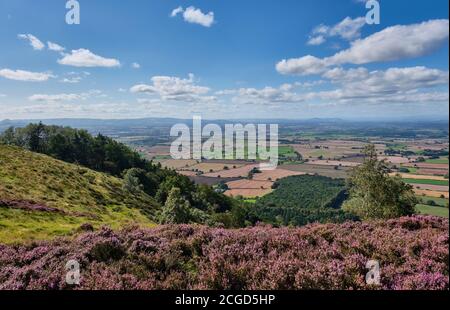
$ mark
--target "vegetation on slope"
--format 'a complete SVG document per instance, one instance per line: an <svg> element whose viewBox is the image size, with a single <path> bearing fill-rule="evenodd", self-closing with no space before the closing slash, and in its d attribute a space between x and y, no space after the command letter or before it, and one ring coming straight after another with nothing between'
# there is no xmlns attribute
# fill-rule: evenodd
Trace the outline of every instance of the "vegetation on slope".
<svg viewBox="0 0 450 310"><path fill-rule="evenodd" d="M249 290L280 289L434 289L449 290L449 266L448 219L417 216L390 220L373 221L368 223L352 222L341 224L316 224L298 228L273 228L260 226L246 229L232 230L184 225L171 225L145 230L132 229L116 232L106 229L80 236L73 240L57 240L25 246L0 246L0 289L209 289L245 289ZM81 277L79 285L68 285L65 281L66 263L74 258L80 265ZM365 278L368 271L366 265L369 260L377 260L381 267L380 285L367 284Z"/></svg>
<svg viewBox="0 0 450 310"><path fill-rule="evenodd" d="M159 208L159 204L151 197L143 192L133 194L123 189L123 180L112 176L94 171L86 168L56 160L48 156L27 151L19 147L0 145L0 242L11 242L41 239L74 233L82 224L89 223L95 227L106 225L117 228L130 224L137 224L145 226L153 226L151 218Z"/></svg>
<svg viewBox="0 0 450 310"><path fill-rule="evenodd" d="M181 219L169 215L175 222L192 223L198 223L212 225L222 224L228 227L238 227L245 222L246 216L240 203L220 193L216 193L211 187L195 184L187 177L178 174L174 171L162 168L145 159L125 145L103 135L91 136L88 131L56 126L48 126L40 124L31 124L23 128L10 128L0 135L0 145L15 145L35 152L42 153L69 163L75 163L100 172L104 172L123 179L123 189L132 196L139 196L145 194L154 198L161 206L165 206L170 193L174 188L178 188L179 199L188 202L189 207L187 215ZM166 213L158 212L152 217L159 222L167 222ZM56 186L52 192L48 191L50 197L57 195L59 190ZM174 210L169 204L164 210ZM30 198L34 198L35 193L30 193ZM41 171L43 178L46 171ZM38 182L46 182L41 178ZM83 201L88 205L91 201ZM74 192L80 192L78 187ZM78 194L82 196L82 192Z"/></svg>

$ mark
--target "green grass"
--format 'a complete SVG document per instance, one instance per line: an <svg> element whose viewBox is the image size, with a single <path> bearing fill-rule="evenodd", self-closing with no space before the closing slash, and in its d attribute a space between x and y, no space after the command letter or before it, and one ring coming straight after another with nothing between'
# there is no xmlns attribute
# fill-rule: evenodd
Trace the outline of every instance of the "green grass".
<svg viewBox="0 0 450 310"><path fill-rule="evenodd" d="M444 207L441 207L431 206L419 204L419 205L416 206L416 211L420 213L421 214L437 216L442 217L449 218L449 209Z"/></svg>
<svg viewBox="0 0 450 310"><path fill-rule="evenodd" d="M447 186L449 185L449 181L447 180L437 180L419 179L415 179L403 178L404 183L419 184L438 185L443 186Z"/></svg>
<svg viewBox="0 0 450 310"><path fill-rule="evenodd" d="M439 164L449 164L449 160L448 157L441 157L438 159L428 159L427 158L426 163Z"/></svg>
<svg viewBox="0 0 450 310"><path fill-rule="evenodd" d="M449 199L443 198L432 197L426 196L417 196L417 197L421 203L422 204L426 204L427 206L429 201L433 201L437 206L441 206L444 207L448 205L449 201Z"/></svg>
<svg viewBox="0 0 450 310"><path fill-rule="evenodd" d="M66 163L41 154L29 152L20 148L0 145L0 199L7 200L24 200L58 209L65 213L56 213L37 211L27 211L8 208L0 205L0 243L20 242L51 238L58 236L72 235L82 223L89 223L96 227L104 225L117 228L132 224L148 227L154 226L152 216L159 207L153 198L143 193L133 195L123 190L122 180L102 173L97 172L75 165Z"/></svg>

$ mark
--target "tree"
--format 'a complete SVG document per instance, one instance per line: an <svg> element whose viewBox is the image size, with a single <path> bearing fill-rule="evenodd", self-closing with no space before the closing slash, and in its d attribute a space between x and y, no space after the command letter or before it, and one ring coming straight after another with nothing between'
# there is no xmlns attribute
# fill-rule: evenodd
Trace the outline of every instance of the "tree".
<svg viewBox="0 0 450 310"><path fill-rule="evenodd" d="M138 178L136 169L130 169L124 174L123 189L131 193L136 194L141 193L144 187L140 182L139 178Z"/></svg>
<svg viewBox="0 0 450 310"><path fill-rule="evenodd" d="M376 150L374 145L369 145L364 149L365 159L362 165L354 169L348 181L350 192L350 199L344 203L343 209L348 212L354 214L363 219L367 219L384 218L382 219L392 218L414 214L414 208L418 201L413 192L412 186L405 184L399 176L394 177L390 177L388 173L389 169L384 161L378 161Z"/></svg>
<svg viewBox="0 0 450 310"><path fill-rule="evenodd" d="M190 204L181 194L180 189L175 187L171 189L166 202L164 206L160 215L160 222L163 224L174 224L189 223L190 219Z"/></svg>

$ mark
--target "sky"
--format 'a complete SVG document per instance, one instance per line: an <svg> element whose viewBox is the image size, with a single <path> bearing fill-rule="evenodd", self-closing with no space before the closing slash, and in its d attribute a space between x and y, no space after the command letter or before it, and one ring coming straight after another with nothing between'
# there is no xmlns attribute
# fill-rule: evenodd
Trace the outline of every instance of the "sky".
<svg viewBox="0 0 450 310"><path fill-rule="evenodd" d="M413 118L448 119L449 82L448 45L449 30L448 13L449 0L379 0L380 24L368 24L365 17L368 11L365 0L280 0L78 0L80 8L80 24L66 23L66 0L0 0L0 119L95 118L191 117L196 114L206 118L281 118L404 119Z"/></svg>

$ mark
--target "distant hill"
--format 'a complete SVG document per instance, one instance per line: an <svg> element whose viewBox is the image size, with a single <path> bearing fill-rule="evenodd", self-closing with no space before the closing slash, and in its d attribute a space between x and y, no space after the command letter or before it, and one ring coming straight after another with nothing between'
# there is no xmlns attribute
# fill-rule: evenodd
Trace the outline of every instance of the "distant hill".
<svg viewBox="0 0 450 310"><path fill-rule="evenodd" d="M40 239L56 236L73 234L84 224L88 223L96 228L106 224L113 228L119 228L131 224L137 224L144 227L149 227L154 225L151 219L152 215L159 207L157 202L145 193L131 194L123 189L123 184L121 179L76 165L63 162L45 155L30 152L18 147L0 145L0 242L6 243ZM89 225L84 225L84 229L90 229Z"/></svg>

